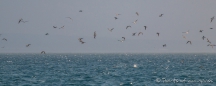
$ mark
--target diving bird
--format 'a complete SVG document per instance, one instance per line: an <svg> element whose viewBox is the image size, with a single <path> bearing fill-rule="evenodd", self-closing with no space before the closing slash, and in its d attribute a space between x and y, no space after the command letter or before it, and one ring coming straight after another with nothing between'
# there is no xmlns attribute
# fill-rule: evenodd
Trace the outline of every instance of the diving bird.
<svg viewBox="0 0 216 86"><path fill-rule="evenodd" d="M32 44L27 44L26 47L28 47Z"/></svg>
<svg viewBox="0 0 216 86"><path fill-rule="evenodd" d="M214 15L211 19L211 23L214 19Z"/></svg>
<svg viewBox="0 0 216 86"><path fill-rule="evenodd" d="M146 31L147 26L144 26L144 27Z"/></svg>
<svg viewBox="0 0 216 86"><path fill-rule="evenodd" d="M136 24L136 23L138 20L139 19L136 20L132 23Z"/></svg>
<svg viewBox="0 0 216 86"><path fill-rule="evenodd" d="M203 30L198 31L201 32L203 32Z"/></svg>
<svg viewBox="0 0 216 86"><path fill-rule="evenodd" d="M163 47L166 47L166 44L164 44Z"/></svg>
<svg viewBox="0 0 216 86"><path fill-rule="evenodd" d="M108 27L108 29L111 33L114 28L110 29Z"/></svg>
<svg viewBox="0 0 216 86"><path fill-rule="evenodd" d="M96 30L94 33L94 40L96 37Z"/></svg>
<svg viewBox="0 0 216 86"><path fill-rule="evenodd" d="M187 44L189 43L192 44L192 42L191 41L187 41L186 45Z"/></svg>
<svg viewBox="0 0 216 86"><path fill-rule="evenodd" d="M158 32L156 33L158 36L159 37L160 32L159 34Z"/></svg>
<svg viewBox="0 0 216 86"><path fill-rule="evenodd" d="M115 17L114 16L115 20L119 18Z"/></svg>
<svg viewBox="0 0 216 86"><path fill-rule="evenodd" d="M189 30L185 32L181 32L183 33L185 33L188 34L189 32Z"/></svg>
<svg viewBox="0 0 216 86"><path fill-rule="evenodd" d="M126 29L130 27L131 29L131 26L126 26Z"/></svg>
<svg viewBox="0 0 216 86"><path fill-rule="evenodd" d="M142 34L144 33L140 32L139 31L138 36L141 34L144 35Z"/></svg>
<svg viewBox="0 0 216 86"><path fill-rule="evenodd" d="M5 38L1 39L7 41L7 39Z"/></svg>
<svg viewBox="0 0 216 86"><path fill-rule="evenodd" d="M135 36L136 33L132 33L132 36Z"/></svg>
<svg viewBox="0 0 216 86"><path fill-rule="evenodd" d="M160 14L159 17L162 17L163 15L164 14Z"/></svg>
<svg viewBox="0 0 216 86"><path fill-rule="evenodd" d="M46 54L45 51L42 51L41 54Z"/></svg>
<svg viewBox="0 0 216 86"><path fill-rule="evenodd" d="M139 14L140 13L136 12L137 16L139 16Z"/></svg>
<svg viewBox="0 0 216 86"><path fill-rule="evenodd" d="M202 38L204 41L204 38L206 38L204 35Z"/></svg>

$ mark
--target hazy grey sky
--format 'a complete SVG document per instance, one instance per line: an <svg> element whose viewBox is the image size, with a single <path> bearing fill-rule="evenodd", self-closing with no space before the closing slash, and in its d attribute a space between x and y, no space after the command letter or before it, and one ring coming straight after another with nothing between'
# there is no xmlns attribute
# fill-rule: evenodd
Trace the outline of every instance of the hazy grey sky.
<svg viewBox="0 0 216 86"><path fill-rule="evenodd" d="M61 53L94 52L146 52L216 52L216 48L207 47L208 44L206 39L202 41L202 36L208 37L212 44L216 44L216 19L210 24L210 19L214 16L216 16L216 0L138 0L60 0L0 0L0 35L1 33L0 39L6 38L8 41L0 40L0 52L5 53L22 52L22 53L47 51L45 53ZM135 32L143 32L143 35L137 36L131 36ZM22 19L29 22L18 24L18 20ZM83 38L85 44L81 44L77 38ZM120 42L117 40L122 40L122 36L126 38L125 42ZM95 30L97 34L96 39L92 38ZM192 45L185 43L189 40L192 41ZM111 32L106 28L113 28L115 29ZM120 14L117 20L115 20L116 14ZM126 30L126 29L129 24L133 27ZM181 33L189 30L189 34ZM156 32L160 32L160 37L157 36ZM138 19L136 24L132 23L132 22ZM163 43L167 45L167 47L162 47ZM187 39L183 39L182 35L186 36ZM148 26L146 31L143 26ZM63 26L64 26L64 29L57 29ZM198 30L204 30L201 34ZM160 14L165 14L161 17L159 17ZM28 47L26 47L27 44L32 44ZM68 18L65 17L71 17L73 21ZM139 16L135 15L138 11ZM52 28L56 25L58 28ZM79 12L80 9L84 12ZM44 34L49 33L49 36Z"/></svg>

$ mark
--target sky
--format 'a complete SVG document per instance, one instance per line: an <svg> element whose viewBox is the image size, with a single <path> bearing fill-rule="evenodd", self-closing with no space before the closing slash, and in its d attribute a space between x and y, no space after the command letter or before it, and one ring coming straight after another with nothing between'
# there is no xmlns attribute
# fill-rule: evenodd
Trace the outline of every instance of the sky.
<svg viewBox="0 0 216 86"><path fill-rule="evenodd" d="M206 1L202 0L60 0L11 0L1 0L0 3L0 53L39 53L44 50L47 53L116 53L120 52L127 53L150 53L148 52L159 53L186 52L186 53L195 52L206 52L212 53L216 52L216 46L213 48L208 45L207 39L202 40L202 36L204 36L210 40L212 44L216 44L216 20L210 22L212 17L216 16L216 0L210 0ZM139 35L131 36L134 32L138 33L142 31L143 35ZM27 23L17 23L21 18ZM79 38L83 38L84 44L79 43ZM124 42L117 41L122 40L122 36L126 38ZM115 28L111 33L108 28ZM193 44L186 44L187 41L191 41ZM132 28L125 29L129 24ZM189 30L189 34L181 33L187 31ZM94 33L96 30L96 39L94 39ZM157 36L156 32L160 33L159 37ZM8 41L2 40L5 37ZM32 44L28 47L26 47L27 44ZM134 25L135 20L139 20ZM144 26L148 26L145 31ZM183 34L187 38L183 39ZM166 43L166 47L161 46ZM159 17L160 13L164 16ZM58 29L63 26L65 27L62 29ZM53 26L57 26L57 28L53 28ZM203 29L203 32L198 32ZM49 36L44 34L49 33ZM118 18L116 21L114 17ZM135 13L138 12L139 16ZM72 20L68 18L68 17L72 18ZM78 11L82 10L82 12ZM120 14L122 15L115 15Z"/></svg>

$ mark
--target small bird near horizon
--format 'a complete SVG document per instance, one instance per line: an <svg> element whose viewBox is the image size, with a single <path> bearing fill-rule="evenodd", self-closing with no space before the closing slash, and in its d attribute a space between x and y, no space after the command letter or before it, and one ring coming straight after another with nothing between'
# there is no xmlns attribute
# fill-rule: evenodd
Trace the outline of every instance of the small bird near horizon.
<svg viewBox="0 0 216 86"><path fill-rule="evenodd" d="M44 34L47 35L49 35L49 33Z"/></svg>
<svg viewBox="0 0 216 86"><path fill-rule="evenodd" d="M82 10L79 10L79 12L82 12Z"/></svg>
<svg viewBox="0 0 216 86"><path fill-rule="evenodd" d="M114 28L110 29L108 27L108 29L111 33Z"/></svg>
<svg viewBox="0 0 216 86"><path fill-rule="evenodd" d="M214 15L211 19L211 23L214 19Z"/></svg>
<svg viewBox="0 0 216 86"><path fill-rule="evenodd" d="M164 44L163 47L166 47L166 44Z"/></svg>
<svg viewBox="0 0 216 86"><path fill-rule="evenodd" d="M203 32L203 30L198 31L201 32Z"/></svg>
<svg viewBox="0 0 216 86"><path fill-rule="evenodd" d="M57 26L53 26L53 28L57 28Z"/></svg>
<svg viewBox="0 0 216 86"><path fill-rule="evenodd" d="M41 51L41 54L46 54L45 51Z"/></svg>
<svg viewBox="0 0 216 86"><path fill-rule="evenodd" d="M159 37L160 32L159 34L158 32L156 33L158 36Z"/></svg>
<svg viewBox="0 0 216 86"><path fill-rule="evenodd" d="M162 17L163 15L164 14L160 14L159 17Z"/></svg>
<svg viewBox="0 0 216 86"><path fill-rule="evenodd" d="M215 46L216 46L215 44L209 44L206 46L211 46L213 48Z"/></svg>
<svg viewBox="0 0 216 86"><path fill-rule="evenodd" d="M136 20L132 23L136 24L136 23L138 20L139 19Z"/></svg>
<svg viewBox="0 0 216 86"><path fill-rule="evenodd" d="M63 26L58 29L64 29L64 26Z"/></svg>
<svg viewBox="0 0 216 86"><path fill-rule="evenodd" d="M20 20L19 18L18 24L21 22L26 23L24 22L29 22L27 21L23 21L22 17Z"/></svg>
<svg viewBox="0 0 216 86"><path fill-rule="evenodd" d="M189 43L192 44L192 42L191 41L187 41L186 45L187 44Z"/></svg>
<svg viewBox="0 0 216 86"><path fill-rule="evenodd" d="M115 20L119 18L115 17L114 16Z"/></svg>
<svg viewBox="0 0 216 86"><path fill-rule="evenodd" d="M94 40L96 37L96 30L94 33Z"/></svg>
<svg viewBox="0 0 216 86"><path fill-rule="evenodd" d="M214 29L212 28L211 28L209 29Z"/></svg>
<svg viewBox="0 0 216 86"><path fill-rule="evenodd" d="M144 33L140 32L139 31L138 36L141 34L144 35L142 34Z"/></svg>
<svg viewBox="0 0 216 86"><path fill-rule="evenodd" d="M119 40L117 41L124 42L125 41L125 37L121 37L123 38L123 40Z"/></svg>
<svg viewBox="0 0 216 86"><path fill-rule="evenodd" d="M204 41L204 38L206 38L204 35L202 38Z"/></svg>
<svg viewBox="0 0 216 86"><path fill-rule="evenodd" d="M5 38L1 39L7 41L7 39Z"/></svg>
<svg viewBox="0 0 216 86"><path fill-rule="evenodd" d="M125 41L125 37L121 37L123 38L123 41Z"/></svg>
<svg viewBox="0 0 216 86"><path fill-rule="evenodd" d="M146 31L147 26L144 26L144 27Z"/></svg>
<svg viewBox="0 0 216 86"><path fill-rule="evenodd" d="M81 40L84 38L79 38L78 40L82 43L80 44L82 44L86 43Z"/></svg>
<svg viewBox="0 0 216 86"><path fill-rule="evenodd" d="M207 38L207 42L209 42L211 44L210 40Z"/></svg>
<svg viewBox="0 0 216 86"><path fill-rule="evenodd" d="M139 16L139 14L140 13L136 12L137 16Z"/></svg>
<svg viewBox="0 0 216 86"><path fill-rule="evenodd" d="M28 47L32 44L27 44L26 47Z"/></svg>
<svg viewBox="0 0 216 86"><path fill-rule="evenodd" d="M137 33L132 33L132 36L135 36L136 34Z"/></svg>
<svg viewBox="0 0 216 86"><path fill-rule="evenodd" d="M131 26L126 26L126 29L130 27L131 29Z"/></svg>

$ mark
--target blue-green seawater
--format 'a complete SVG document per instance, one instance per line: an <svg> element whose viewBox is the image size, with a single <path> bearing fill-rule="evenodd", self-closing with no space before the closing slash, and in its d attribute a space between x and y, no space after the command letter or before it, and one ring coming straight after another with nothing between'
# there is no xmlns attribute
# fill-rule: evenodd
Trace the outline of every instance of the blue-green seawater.
<svg viewBox="0 0 216 86"><path fill-rule="evenodd" d="M98 54L91 53L87 54L77 54L72 54L0 54L0 86L216 86L216 54L210 53L195 53L187 54L183 53L169 54L158 54L149 53L137 54L134 53Z"/></svg>

